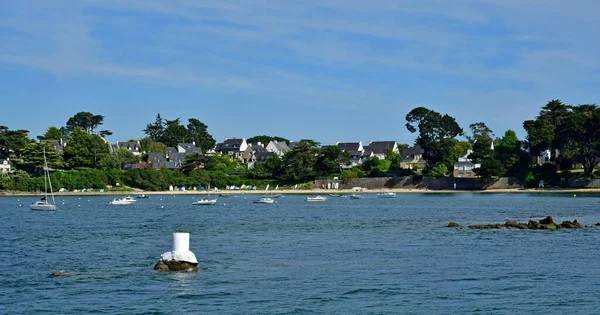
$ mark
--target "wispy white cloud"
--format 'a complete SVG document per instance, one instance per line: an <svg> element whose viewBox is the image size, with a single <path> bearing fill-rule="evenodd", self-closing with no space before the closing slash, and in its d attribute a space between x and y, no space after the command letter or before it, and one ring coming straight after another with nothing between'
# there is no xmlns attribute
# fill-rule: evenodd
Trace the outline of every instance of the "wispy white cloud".
<svg viewBox="0 0 600 315"><path fill-rule="evenodd" d="M539 2L524 2L520 0L443 0L389 1L385 0L259 1L239 0L223 1L177 0L85 0L80 2L68 1L9 3L0 15L0 41L0 58L2 62L34 67L58 76L102 76L149 82L158 85L201 86L240 90L269 97L270 93L296 101L300 99L316 105L352 110L363 110L365 104L374 103L390 108L408 108L420 97L431 98L430 91L436 91L439 102L462 103L467 108L475 108L486 96L499 99L501 95L521 95L516 101L532 106L543 94L552 99L557 89L597 81L600 46L594 39L600 22L594 14L600 7L597 1L581 0L576 3L554 0ZM424 84L418 89L408 83L418 77ZM489 93L491 88L501 92Z"/></svg>

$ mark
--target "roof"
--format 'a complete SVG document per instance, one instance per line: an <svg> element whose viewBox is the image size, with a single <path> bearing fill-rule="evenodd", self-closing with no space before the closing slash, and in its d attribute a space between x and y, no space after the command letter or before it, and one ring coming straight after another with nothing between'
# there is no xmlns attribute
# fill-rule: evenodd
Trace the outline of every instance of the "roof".
<svg viewBox="0 0 600 315"><path fill-rule="evenodd" d="M55 151L62 154L63 152L64 154L64 146L61 140L41 140L41 143L46 143L50 144L54 147Z"/></svg>
<svg viewBox="0 0 600 315"><path fill-rule="evenodd" d="M353 143L338 143L337 145L341 150L346 151L358 151L360 147L360 143L356 142L356 143L351 142Z"/></svg>
<svg viewBox="0 0 600 315"><path fill-rule="evenodd" d="M141 147L139 143L140 142L117 142L118 149L119 148L124 148L128 149L132 151L141 151Z"/></svg>
<svg viewBox="0 0 600 315"><path fill-rule="evenodd" d="M371 156L371 155L373 152L370 147L371 146L363 146L364 150L362 154L363 157L367 157Z"/></svg>
<svg viewBox="0 0 600 315"><path fill-rule="evenodd" d="M291 149L286 143L282 141L273 140L268 144L272 144L271 143L275 146L276 150L282 153L286 153L290 151Z"/></svg>
<svg viewBox="0 0 600 315"><path fill-rule="evenodd" d="M239 151L241 146L245 140L246 139L241 139L233 138L231 139L227 139L222 143L221 143L219 148L215 151L226 152L235 151Z"/></svg>
<svg viewBox="0 0 600 315"><path fill-rule="evenodd" d="M397 144L396 141L372 141L369 145L369 147L373 152L377 154L381 154L385 153L385 150L389 148L389 149L393 149L396 144Z"/></svg>
<svg viewBox="0 0 600 315"><path fill-rule="evenodd" d="M184 150L186 155L194 154L198 153L198 154L202 153L200 148L196 147L194 143L180 143L179 142L178 147Z"/></svg>
<svg viewBox="0 0 600 315"><path fill-rule="evenodd" d="M266 151L264 152L257 152L255 155L256 159L259 161L265 161L269 159L269 158L275 153Z"/></svg>
<svg viewBox="0 0 600 315"><path fill-rule="evenodd" d="M256 144L254 144L250 146L252 151L253 152L257 153L262 152L268 152L266 148L264 146Z"/></svg>
<svg viewBox="0 0 600 315"><path fill-rule="evenodd" d="M300 141L293 141L287 146L291 149L293 149L298 145Z"/></svg>
<svg viewBox="0 0 600 315"><path fill-rule="evenodd" d="M363 152L359 151L349 151L349 155L352 156L362 156L363 154Z"/></svg>
<svg viewBox="0 0 600 315"><path fill-rule="evenodd" d="M406 158L421 155L425 154L424 153L424 151L420 146L416 145L417 146L410 147L403 149L402 153L402 157Z"/></svg>
<svg viewBox="0 0 600 315"><path fill-rule="evenodd" d="M0 159L0 164L4 164L6 161L6 163L10 162L6 159Z"/></svg>

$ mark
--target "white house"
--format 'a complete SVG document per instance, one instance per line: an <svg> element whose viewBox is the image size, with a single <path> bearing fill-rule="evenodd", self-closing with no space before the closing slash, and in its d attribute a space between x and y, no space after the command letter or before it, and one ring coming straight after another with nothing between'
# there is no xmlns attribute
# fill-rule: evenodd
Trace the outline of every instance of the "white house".
<svg viewBox="0 0 600 315"><path fill-rule="evenodd" d="M286 143L282 141L281 141L274 140L270 141L266 147L266 151L276 154L281 157L283 155L291 150Z"/></svg>
<svg viewBox="0 0 600 315"><path fill-rule="evenodd" d="M457 162L454 165L453 177L475 177L477 176L474 170L482 166L478 163L474 163L467 157L474 151L468 150L465 156L459 157Z"/></svg>
<svg viewBox="0 0 600 315"><path fill-rule="evenodd" d="M343 151L349 152L350 158L350 165L342 166L344 168L351 168L358 165L362 163L362 157L365 150L362 144L362 141L357 142L345 143L337 142L335 145Z"/></svg>
<svg viewBox="0 0 600 315"><path fill-rule="evenodd" d="M128 150L134 154L132 155L139 156L142 154L141 146L139 141L134 141L128 142L130 141L123 142L117 141L116 144L110 145L111 149L113 152L118 150L122 148L124 148Z"/></svg>
<svg viewBox="0 0 600 315"><path fill-rule="evenodd" d="M9 159L0 159L0 173L6 173L4 174L11 172L11 168Z"/></svg>
<svg viewBox="0 0 600 315"><path fill-rule="evenodd" d="M385 157L385 153L386 149L390 149L393 152L397 153L399 152L398 145L396 141L371 141L368 147L371 152L372 150L372 154L380 159L384 159Z"/></svg>
<svg viewBox="0 0 600 315"><path fill-rule="evenodd" d="M240 139L238 138L227 139L227 137L223 142L216 145L215 151L220 153L224 155L231 155L233 158L240 159L242 158L242 154L245 152L248 147L248 145L244 137Z"/></svg>

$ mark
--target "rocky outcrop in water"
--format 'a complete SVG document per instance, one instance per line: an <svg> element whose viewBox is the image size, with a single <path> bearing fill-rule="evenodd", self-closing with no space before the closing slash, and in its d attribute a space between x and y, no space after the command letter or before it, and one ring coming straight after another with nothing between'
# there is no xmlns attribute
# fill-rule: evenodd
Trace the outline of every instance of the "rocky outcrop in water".
<svg viewBox="0 0 600 315"><path fill-rule="evenodd" d="M160 259L156 265L154 266L154 270L167 271L198 271L198 263L194 263L182 261L172 260L166 260Z"/></svg>
<svg viewBox="0 0 600 315"><path fill-rule="evenodd" d="M490 224L470 225L467 227L470 229L501 229L505 228L510 229L521 229L542 230L571 229L576 229L585 228L586 226L580 223L576 220L572 221L564 221L561 223L554 223L552 216L548 216L543 219L538 221L530 220L526 223L520 223L514 220L510 220L503 224L498 223L494 224ZM460 225L454 222L450 222L447 227L461 227ZM599 222L596 226L600 226Z"/></svg>

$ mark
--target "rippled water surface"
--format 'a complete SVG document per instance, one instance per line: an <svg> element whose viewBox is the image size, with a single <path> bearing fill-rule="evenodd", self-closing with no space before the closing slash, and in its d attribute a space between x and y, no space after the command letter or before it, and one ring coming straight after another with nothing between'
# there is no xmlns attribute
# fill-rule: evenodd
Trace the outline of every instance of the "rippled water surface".
<svg viewBox="0 0 600 315"><path fill-rule="evenodd" d="M523 221L551 214L556 221L577 219L586 224L600 223L600 196L589 194L463 194L404 194L395 199L379 199L372 194L361 200L330 197L326 203L305 203L302 196L285 196L273 205L251 204L258 196L220 198L217 206L192 206L192 195L165 195L142 199L133 206L108 206L111 197L60 197L64 204L59 212L33 212L26 206L38 198L0 197L0 256L4 265L0 270L0 313L29 314L141 314L209 313L268 314L383 314L393 313L412 314L596 314L600 306L600 229L544 231L512 230L461 230L444 228L450 220L465 225L475 223L501 223L508 219ZM191 250L196 254L203 270L197 273L164 273L153 271L153 266L163 252L171 250L174 231L191 232ZM52 270L73 273L71 277L50 277Z"/></svg>

